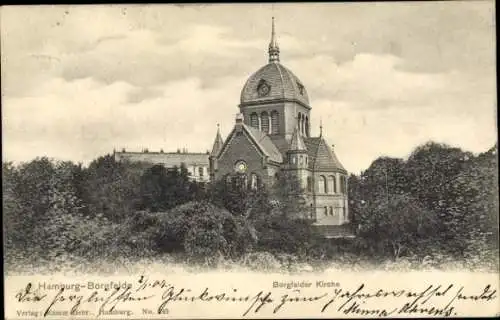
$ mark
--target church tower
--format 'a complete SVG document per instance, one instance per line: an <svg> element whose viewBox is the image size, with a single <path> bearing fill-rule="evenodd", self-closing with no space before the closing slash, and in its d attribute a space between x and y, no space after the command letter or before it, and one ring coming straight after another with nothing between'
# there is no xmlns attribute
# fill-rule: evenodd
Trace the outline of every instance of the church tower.
<svg viewBox="0 0 500 320"><path fill-rule="evenodd" d="M245 84L241 93L239 108L244 117L244 123L269 135L273 138L284 138L289 142L297 126L300 134L309 138L310 132L310 107L308 95L305 87L298 77L280 63L280 54L275 27L274 17L272 18L271 37L268 48L268 63L252 75L250 77Z"/></svg>
<svg viewBox="0 0 500 320"><path fill-rule="evenodd" d="M234 186L234 181L244 181L238 185L254 189L262 185L267 188L272 196L296 199L305 206L295 213L297 218L305 218L311 221L316 228L327 237L348 236L343 226L348 225L347 173L321 131L320 137L310 137L310 122L311 108L307 91L304 85L297 76L281 64L280 49L278 43L274 18L271 27L271 38L267 48L267 63L248 78L241 92L238 114L232 130L223 142L218 130L210 157L211 180L224 180ZM282 176L287 180L281 181Z"/></svg>
<svg viewBox="0 0 500 320"><path fill-rule="evenodd" d="M293 179L295 184L293 188L295 192L300 193L304 192L307 188L307 184L309 175L308 168L308 154L306 146L303 140L302 136L298 127L297 127L293 133L291 141L290 146L287 152L287 164L284 169L288 172L290 177Z"/></svg>

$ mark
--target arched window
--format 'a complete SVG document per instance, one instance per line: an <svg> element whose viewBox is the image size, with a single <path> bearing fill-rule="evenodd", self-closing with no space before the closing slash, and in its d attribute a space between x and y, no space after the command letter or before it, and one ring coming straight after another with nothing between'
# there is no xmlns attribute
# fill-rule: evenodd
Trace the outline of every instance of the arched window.
<svg viewBox="0 0 500 320"><path fill-rule="evenodd" d="M279 115L277 111L272 111L271 114L271 133L274 134L278 134L279 132Z"/></svg>
<svg viewBox="0 0 500 320"><path fill-rule="evenodd" d="M347 213L345 205L344 205L342 209L343 209L343 215L344 221L347 221Z"/></svg>
<svg viewBox="0 0 500 320"><path fill-rule="evenodd" d="M330 210L330 215L333 216L333 207L330 206L329 208Z"/></svg>
<svg viewBox="0 0 500 320"><path fill-rule="evenodd" d="M328 188L329 192L333 192L334 188L333 183L334 185L334 181L333 176L328 176Z"/></svg>
<svg viewBox="0 0 500 320"><path fill-rule="evenodd" d="M267 112L262 112L261 115L261 129L265 134L269 133L270 124L269 121L269 116Z"/></svg>
<svg viewBox="0 0 500 320"><path fill-rule="evenodd" d="M252 190L256 190L258 187L258 178L257 174L253 173L251 175L251 188Z"/></svg>
<svg viewBox="0 0 500 320"><path fill-rule="evenodd" d="M248 178L246 174L245 174L240 177L242 185L243 186L241 186L243 190L246 190L248 187Z"/></svg>
<svg viewBox="0 0 500 320"><path fill-rule="evenodd" d="M327 181L325 177L324 176L320 176L318 181L318 185L319 189L318 188L318 193L326 193L327 191Z"/></svg>
<svg viewBox="0 0 500 320"><path fill-rule="evenodd" d="M312 190L312 179L309 175L307 178L307 191L311 192ZM312 204L311 205L312 207Z"/></svg>
<svg viewBox="0 0 500 320"><path fill-rule="evenodd" d="M328 207L325 206L324 208L324 212L325 216L328 216Z"/></svg>
<svg viewBox="0 0 500 320"><path fill-rule="evenodd" d="M259 129L259 121L257 113L252 113L250 116L250 126L254 128Z"/></svg>
<svg viewBox="0 0 500 320"><path fill-rule="evenodd" d="M297 118L297 127L300 132L300 127L302 115L299 111Z"/></svg>
<svg viewBox="0 0 500 320"><path fill-rule="evenodd" d="M340 179L340 192L342 193L346 193L346 180L345 176L341 176Z"/></svg>
<svg viewBox="0 0 500 320"><path fill-rule="evenodd" d="M329 179L330 179L331 191L332 189L333 193L337 193L336 178L333 174Z"/></svg>
<svg viewBox="0 0 500 320"><path fill-rule="evenodd" d="M308 138L309 136L309 119L306 115L305 120L305 134Z"/></svg>

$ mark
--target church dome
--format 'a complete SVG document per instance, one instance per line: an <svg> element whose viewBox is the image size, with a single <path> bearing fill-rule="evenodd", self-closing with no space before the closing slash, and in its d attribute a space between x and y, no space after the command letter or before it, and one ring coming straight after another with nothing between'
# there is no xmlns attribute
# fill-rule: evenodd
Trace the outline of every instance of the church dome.
<svg viewBox="0 0 500 320"><path fill-rule="evenodd" d="M291 100L297 101L309 106L309 101L307 92L302 82L292 72L277 61L272 61L255 72L246 82L242 90L240 100L242 105L280 99Z"/></svg>
<svg viewBox="0 0 500 320"><path fill-rule="evenodd" d="M282 100L295 101L303 104L309 108L309 101L307 92L302 82L288 69L280 63L279 55L280 51L275 33L274 16L272 22L272 27L271 38L268 49L269 59L269 63L261 68L250 77L245 84L242 90L240 98L241 105L248 105L270 101Z"/></svg>

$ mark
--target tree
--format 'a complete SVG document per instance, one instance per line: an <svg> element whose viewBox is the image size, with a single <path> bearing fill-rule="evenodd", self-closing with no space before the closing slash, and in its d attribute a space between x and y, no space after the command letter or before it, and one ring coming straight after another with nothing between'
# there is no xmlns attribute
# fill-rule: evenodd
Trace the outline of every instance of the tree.
<svg viewBox="0 0 500 320"><path fill-rule="evenodd" d="M221 257L235 259L243 255L252 248L255 241L255 233L252 226L243 218L235 215L206 201L193 201L175 207L165 212L149 213L144 213L138 225L147 226L145 230L152 238L160 252L166 252L185 251L190 260L214 264ZM142 223L146 219L150 222Z"/></svg>
<svg viewBox="0 0 500 320"><path fill-rule="evenodd" d="M131 214L138 208L140 201L140 175L145 165L139 163L117 162L112 155L106 155L91 162L87 170L86 176L87 181L85 191L88 196L88 200L89 212L94 215L101 213L110 220L114 221L118 221Z"/></svg>
<svg viewBox="0 0 500 320"><path fill-rule="evenodd" d="M209 187L207 196L210 202L218 206L226 209L234 215L245 217L251 219L262 215L266 215L270 213L271 207L268 191L264 185L260 185L257 189L252 189L243 176L237 175L229 175L212 183Z"/></svg>
<svg viewBox="0 0 500 320"><path fill-rule="evenodd" d="M204 188L196 182L190 180L189 173L184 165L170 169L166 169L163 165L155 165L146 170L141 177L141 208L149 210L154 212L166 210L176 206L196 199L200 199L204 198Z"/></svg>
<svg viewBox="0 0 500 320"><path fill-rule="evenodd" d="M359 236L363 239L371 246L372 250L379 250L383 254L390 253L393 258L398 259L402 253L412 254L417 253L426 242L434 235L436 222L432 213L420 206L417 199L406 194L404 195L393 195L389 198L389 202L382 198L368 203L360 212Z"/></svg>

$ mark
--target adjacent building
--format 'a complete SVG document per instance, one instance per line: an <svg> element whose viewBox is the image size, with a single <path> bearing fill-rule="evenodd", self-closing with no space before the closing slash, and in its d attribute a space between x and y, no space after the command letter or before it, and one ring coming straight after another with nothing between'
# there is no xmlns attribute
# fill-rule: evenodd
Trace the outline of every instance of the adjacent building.
<svg viewBox="0 0 500 320"><path fill-rule="evenodd" d="M178 168L182 165L184 165L188 171L192 180L199 182L208 182L210 177L209 170L209 153L188 153L186 150L174 152L151 152L147 150L143 150L142 152L132 152L123 150L119 152L115 151L114 156L116 161L124 161L139 162L152 165L162 165L168 169L176 167Z"/></svg>

